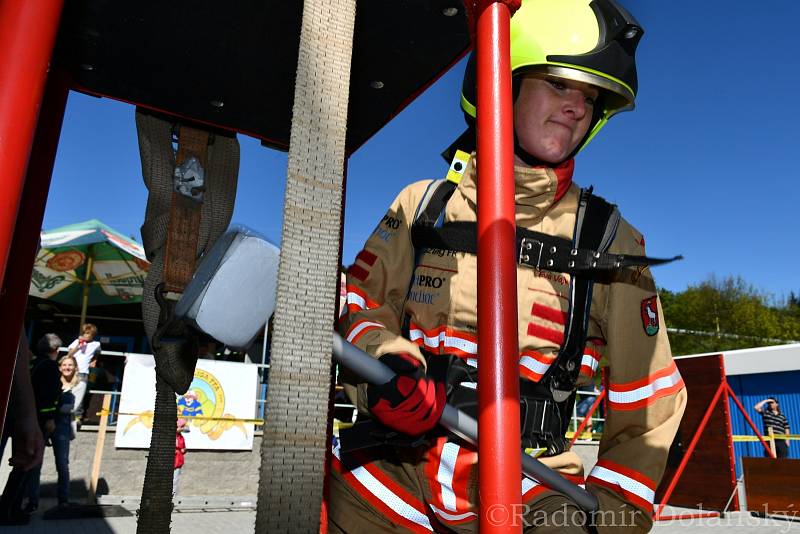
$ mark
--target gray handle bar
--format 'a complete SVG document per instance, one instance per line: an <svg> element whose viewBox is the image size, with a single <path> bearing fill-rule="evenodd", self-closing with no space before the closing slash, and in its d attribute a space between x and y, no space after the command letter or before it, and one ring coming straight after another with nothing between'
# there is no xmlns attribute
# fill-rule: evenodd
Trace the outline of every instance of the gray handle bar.
<svg viewBox="0 0 800 534"><path fill-rule="evenodd" d="M369 383L377 385L387 383L394 377L394 373L388 366L341 338L338 333L334 333L333 352L336 361L357 374ZM594 512L598 510L599 504L596 497L584 489L571 483L556 472L546 466L538 460L522 452L522 472L532 478L550 488L563 494L572 500L581 508L587 512ZM439 423L450 431L474 445L478 444L478 425L476 419L447 404L444 409Z"/></svg>

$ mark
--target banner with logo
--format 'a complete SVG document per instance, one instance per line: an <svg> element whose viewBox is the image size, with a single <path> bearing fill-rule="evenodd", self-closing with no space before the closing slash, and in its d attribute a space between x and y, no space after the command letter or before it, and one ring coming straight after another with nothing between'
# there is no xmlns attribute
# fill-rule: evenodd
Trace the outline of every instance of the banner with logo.
<svg viewBox="0 0 800 534"><path fill-rule="evenodd" d="M240 363L200 359L197 364L193 380L187 393L176 398L178 416L187 421L184 437L188 449L252 450L258 381L257 366ZM155 393L155 362L151 355L127 355L114 445L119 448L149 448L152 428Z"/></svg>

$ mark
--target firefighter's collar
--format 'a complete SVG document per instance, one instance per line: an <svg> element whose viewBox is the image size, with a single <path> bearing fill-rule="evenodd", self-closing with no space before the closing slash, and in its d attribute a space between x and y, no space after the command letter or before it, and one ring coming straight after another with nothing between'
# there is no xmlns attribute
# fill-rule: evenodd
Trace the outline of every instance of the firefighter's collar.
<svg viewBox="0 0 800 534"><path fill-rule="evenodd" d="M519 219L539 218L558 200L567 192L572 182L572 176L574 168L574 160L569 160L555 168L545 167L531 167L515 166L515 199L518 223L523 222ZM468 199L472 205L476 205L477 195L477 156L473 153L460 180L458 188L462 195Z"/></svg>

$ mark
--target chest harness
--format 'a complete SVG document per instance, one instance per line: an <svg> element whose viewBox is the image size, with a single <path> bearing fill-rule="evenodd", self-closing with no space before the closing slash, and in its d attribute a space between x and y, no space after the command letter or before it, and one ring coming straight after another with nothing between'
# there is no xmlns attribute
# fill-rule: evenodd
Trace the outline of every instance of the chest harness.
<svg viewBox="0 0 800 534"><path fill-rule="evenodd" d="M591 188L581 190L572 240L516 227L516 255L518 265L539 270L570 274L569 299L563 344L556 358L539 382L520 379L520 407L522 448L537 450L536 455L553 456L565 451L567 444L565 437L575 398L575 384L578 377L587 336L593 286L596 281L609 280L615 271L626 268L664 264L680 258L660 259L641 256L607 253L619 225L620 215L616 206L593 194ZM444 222L445 208L466 168L469 155L458 150L446 179L431 182L417 208L410 232L415 254L415 270L423 253L429 249L477 254L477 224L473 222ZM447 385L448 403L472 416L477 418L477 369L459 357L429 354L423 351L428 363L428 374L443 380ZM359 422L350 430L360 438L349 440L342 436L342 446L350 449L381 444L416 445L422 442L406 438L371 421L365 421L366 425L359 430ZM409 319L406 315L403 326L404 336L408 339Z"/></svg>

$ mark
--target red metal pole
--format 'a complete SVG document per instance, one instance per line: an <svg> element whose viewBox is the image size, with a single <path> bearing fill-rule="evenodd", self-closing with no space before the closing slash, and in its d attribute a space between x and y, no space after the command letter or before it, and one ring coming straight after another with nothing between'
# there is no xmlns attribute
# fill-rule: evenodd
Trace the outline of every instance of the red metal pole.
<svg viewBox="0 0 800 534"><path fill-rule="evenodd" d="M479 434L480 531L485 534L521 532L522 523L519 514L521 505L519 376L518 365L519 356L515 240L515 185L513 167L513 129L509 31L510 13L506 5L485 0L479 3L477 26L477 97L478 233L478 337L480 345L480 363L478 368Z"/></svg>
<svg viewBox="0 0 800 534"><path fill-rule="evenodd" d="M24 314L39 237L68 94L67 78L60 72L54 72L49 75L32 149L20 204L18 223L15 228L9 254L11 260L8 265L0 294L0 308L4 314L4 320L0 322L0 432L2 430L20 333L23 325Z"/></svg>
<svg viewBox="0 0 800 534"><path fill-rule="evenodd" d="M593 414L599 406L606 394L605 388L597 397L593 404L590 408L579 426L570 442L570 445L573 445L578 438L590 419Z"/></svg>
<svg viewBox="0 0 800 534"><path fill-rule="evenodd" d="M662 511L668 502L669 498L674 490L680 477L686 466L711 416L716 405L726 388L727 383L723 381L718 387L714 396L705 413L703 418L684 455L681 462L674 475L670 483L654 516L654 520L659 520Z"/></svg>
<svg viewBox="0 0 800 534"><path fill-rule="evenodd" d="M768 445L752 420L749 416L741 403L738 398L734 393L727 382L725 382L726 387L727 391L730 396L735 402L748 423L754 431L765 449L772 458L776 457L772 452L771 448Z"/></svg>
<svg viewBox="0 0 800 534"><path fill-rule="evenodd" d="M4 277L27 166L48 69L64 0L5 0L0 3L0 83L0 178L0 273L0 284Z"/></svg>
<svg viewBox="0 0 800 534"><path fill-rule="evenodd" d="M724 362L722 355L718 356L720 367L721 382L725 384L725 394L721 403L725 418L726 426L726 443L728 451L729 469L730 479L734 489L732 499L732 510L740 511L740 506L738 494L738 485L735 466L735 453L732 435L732 428L731 413L727 397L730 389L725 373Z"/></svg>

